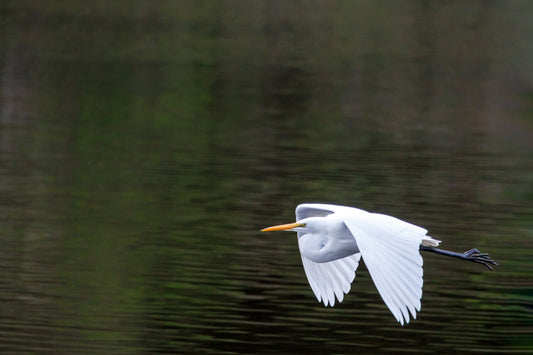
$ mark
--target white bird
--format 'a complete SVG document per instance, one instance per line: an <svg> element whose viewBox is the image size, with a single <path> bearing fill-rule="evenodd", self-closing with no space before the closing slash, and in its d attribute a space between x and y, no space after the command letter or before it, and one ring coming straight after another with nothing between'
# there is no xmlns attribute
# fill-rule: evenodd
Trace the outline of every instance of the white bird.
<svg viewBox="0 0 533 355"><path fill-rule="evenodd" d="M296 209L296 223L285 224L266 228L261 231L296 231L304 269L311 287L318 301L331 306L335 305L335 296L340 303L349 291L354 278L361 256L383 300L398 322L402 325L409 323L411 317L416 320L416 310L420 312L423 280L423 260L419 251L427 251L484 264L492 270L489 264L497 265L488 255L473 249L461 254L435 248L441 242L425 234L428 230L387 215L367 212L357 208L326 204L299 204Z"/></svg>

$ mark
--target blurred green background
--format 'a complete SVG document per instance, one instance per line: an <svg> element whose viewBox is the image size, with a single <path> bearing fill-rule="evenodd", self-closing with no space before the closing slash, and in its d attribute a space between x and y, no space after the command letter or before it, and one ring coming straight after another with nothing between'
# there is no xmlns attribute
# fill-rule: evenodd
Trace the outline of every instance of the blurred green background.
<svg viewBox="0 0 533 355"><path fill-rule="evenodd" d="M12 353L285 353L476 352L525 353L533 351L533 238L533 3L528 1L121 1L54 1L6 0L0 6L0 351ZM304 202L334 203L389 214L429 229L429 234L443 241L442 248L461 251L476 247L491 254L500 264L492 273L480 265L424 254L424 294L418 319L401 328L381 300L362 262L349 295L333 309L317 303L304 275L294 234L260 234L261 227L293 221L295 205Z"/></svg>

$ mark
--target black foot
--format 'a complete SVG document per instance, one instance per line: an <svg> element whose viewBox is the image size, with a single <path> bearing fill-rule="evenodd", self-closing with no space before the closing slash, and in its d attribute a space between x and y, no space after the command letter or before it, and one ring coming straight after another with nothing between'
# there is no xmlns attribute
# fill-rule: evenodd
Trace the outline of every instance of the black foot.
<svg viewBox="0 0 533 355"><path fill-rule="evenodd" d="M486 266L492 271L492 266L490 265L499 265L486 253L481 253L477 248L476 250L475 248L470 250L463 253L462 255L465 260L467 260L485 265Z"/></svg>
<svg viewBox="0 0 533 355"><path fill-rule="evenodd" d="M459 253L427 246L420 246L420 251L425 251L447 256L478 263L482 264L486 266L492 271L492 265L499 265L486 253L482 253L477 249L472 249L463 253Z"/></svg>

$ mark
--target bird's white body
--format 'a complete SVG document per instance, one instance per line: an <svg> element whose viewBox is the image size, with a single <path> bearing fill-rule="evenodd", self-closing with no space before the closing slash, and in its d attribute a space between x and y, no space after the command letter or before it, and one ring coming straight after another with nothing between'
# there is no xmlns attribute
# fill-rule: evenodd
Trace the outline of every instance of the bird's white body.
<svg viewBox="0 0 533 355"><path fill-rule="evenodd" d="M304 268L310 285L319 302L333 306L336 298L341 303L345 293L348 293L361 257L362 257L382 298L395 317L402 325L409 322L410 316L416 319L416 311L420 311L423 280L423 261L419 251L421 245L436 246L441 242L426 235L427 231L422 228L387 215L371 213L356 208L326 204L302 204L296 207L296 223L283 226L273 227L269 230L295 230L298 234L298 242Z"/></svg>
<svg viewBox="0 0 533 355"><path fill-rule="evenodd" d="M356 241L345 224L341 215L335 214L331 214L324 217L309 217L316 220L317 232L298 232L298 242L301 254L314 262L319 263L329 262L355 254L360 252Z"/></svg>

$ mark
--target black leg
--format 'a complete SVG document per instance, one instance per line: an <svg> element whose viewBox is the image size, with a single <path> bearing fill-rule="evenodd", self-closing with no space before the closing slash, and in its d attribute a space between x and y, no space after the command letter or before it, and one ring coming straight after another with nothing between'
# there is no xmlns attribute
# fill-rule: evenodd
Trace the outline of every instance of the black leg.
<svg viewBox="0 0 533 355"><path fill-rule="evenodd" d="M482 264L486 266L492 271L491 265L499 265L486 253L482 253L477 249L472 249L463 253L459 253L435 248L434 247L420 246L420 251L425 251L432 252L438 254L452 257L464 260L466 260Z"/></svg>

